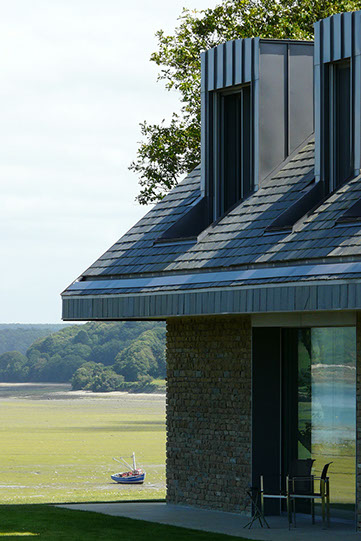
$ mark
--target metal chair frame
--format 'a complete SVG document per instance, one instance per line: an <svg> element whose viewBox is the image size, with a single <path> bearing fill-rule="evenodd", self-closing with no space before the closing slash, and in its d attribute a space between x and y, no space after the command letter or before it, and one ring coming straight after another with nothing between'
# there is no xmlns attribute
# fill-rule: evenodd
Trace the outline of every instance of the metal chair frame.
<svg viewBox="0 0 361 541"><path fill-rule="evenodd" d="M312 522L314 525L315 521L314 504L316 499L320 499L322 508L322 520L323 526L330 527L330 489L329 478L327 474L328 469L332 461L324 466L322 473L320 477L310 476L299 476L287 479L288 510L291 511L291 503L293 508L293 522L296 527L296 499L307 499L311 500L311 508ZM297 484L301 483L309 483L310 491L297 492ZM320 488L319 492L315 492L314 487L314 481L320 481ZM292 511L289 515L289 525L292 521Z"/></svg>
<svg viewBox="0 0 361 541"><path fill-rule="evenodd" d="M258 488L250 486L246 491L246 494L252 505L253 509L253 514L251 519L248 523L244 525L244 528L252 529L251 528L254 522L259 521L261 528L266 527L269 529L270 527L263 513L263 509L259 507L258 500L259 502L260 491Z"/></svg>
<svg viewBox="0 0 361 541"><path fill-rule="evenodd" d="M286 500L288 521L289 519L290 521L290 513L289 500L287 490L288 484L286 481L286 491L282 491L280 488L280 491L276 493L277 492L265 492L264 487L264 477L262 474L260 477L260 487L261 505L261 509L263 517L264 515L264 508L265 504L264 500L267 499L271 499Z"/></svg>

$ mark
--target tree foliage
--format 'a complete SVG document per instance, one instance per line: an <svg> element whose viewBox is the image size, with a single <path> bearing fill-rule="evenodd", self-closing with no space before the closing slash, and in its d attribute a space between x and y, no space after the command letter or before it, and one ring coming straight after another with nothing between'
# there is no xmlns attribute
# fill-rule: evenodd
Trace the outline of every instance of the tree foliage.
<svg viewBox="0 0 361 541"><path fill-rule="evenodd" d="M17 351L10 351L0 355L0 381L11 382L20 382L25 380L28 376L27 358L21 353Z"/></svg>
<svg viewBox="0 0 361 541"><path fill-rule="evenodd" d="M163 324L152 322L117 322L101 323L96 322L83 325L68 326L44 338L37 339L28 349L25 356L16 351L8 352L0 355L0 381L67 382L71 381L74 389L87 389L100 391L111 390L121 390L123 381L139 381L146 376L153 378L163 378L165 374L165 328Z"/></svg>
<svg viewBox="0 0 361 541"><path fill-rule="evenodd" d="M25 354L30 345L39 338L45 337L65 327L65 324L0 324L0 355L3 353L15 350L23 354Z"/></svg>
<svg viewBox="0 0 361 541"><path fill-rule="evenodd" d="M159 124L150 124L145 121L140 125L143 139L138 149L136 158L129 167L139 176L140 191L137 199L139 203L146 204L156 202L162 199L169 189L175 186L181 175L190 172L200 161L200 53L228 40L258 36L264 38L313 40L313 23L336 13L361 9L361 1L340 0L336 1L324 0L223 0L217 7L199 11L184 9L178 20L178 25L171 36L160 30L156 33L158 40L158 50L151 55L151 60L160 68L158 80L164 81L167 90L177 90L180 98L180 110L173 113L168 125L164 120Z"/></svg>

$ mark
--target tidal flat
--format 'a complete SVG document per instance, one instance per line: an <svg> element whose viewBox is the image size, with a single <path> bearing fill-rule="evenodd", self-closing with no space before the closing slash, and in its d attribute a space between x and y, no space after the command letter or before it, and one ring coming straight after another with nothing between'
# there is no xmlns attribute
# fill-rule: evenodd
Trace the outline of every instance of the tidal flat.
<svg viewBox="0 0 361 541"><path fill-rule="evenodd" d="M96 393L72 392L68 385L12 384L0 384L0 504L49 503L160 499L165 497L165 396L160 394ZM130 456L135 450L137 465L144 468L147 474L144 485L122 486L111 481L110 474L128 469L113 461L113 457Z"/></svg>

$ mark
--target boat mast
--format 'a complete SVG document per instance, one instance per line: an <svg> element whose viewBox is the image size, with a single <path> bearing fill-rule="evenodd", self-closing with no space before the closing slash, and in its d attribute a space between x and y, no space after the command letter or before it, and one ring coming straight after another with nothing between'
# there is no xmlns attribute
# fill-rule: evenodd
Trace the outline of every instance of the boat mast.
<svg viewBox="0 0 361 541"><path fill-rule="evenodd" d="M135 454L134 452L133 452L132 456L133 460L133 470L136 470Z"/></svg>

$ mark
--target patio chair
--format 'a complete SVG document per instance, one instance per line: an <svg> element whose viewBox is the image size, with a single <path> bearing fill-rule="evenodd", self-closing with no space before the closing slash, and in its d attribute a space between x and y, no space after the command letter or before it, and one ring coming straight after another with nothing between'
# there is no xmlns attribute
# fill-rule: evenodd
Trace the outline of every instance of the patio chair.
<svg viewBox="0 0 361 541"><path fill-rule="evenodd" d="M265 514L265 500L278 500L280 505L282 500L285 500L287 507L287 513L289 517L289 509L288 504L289 502L287 494L287 483L283 485L285 479L278 475L265 475L261 474L260 477L260 488L261 510L263 517ZM281 510L281 505L279 507Z"/></svg>
<svg viewBox="0 0 361 541"><path fill-rule="evenodd" d="M316 477L312 475L304 476L297 476L293 477L289 476L287 480L288 506L290 512L289 516L291 524L292 518L291 511L291 507L293 507L293 519L295 527L296 525L296 499L309 499L311 502L312 523L315 524L314 503L316 499L320 499L322 507L322 522L325 527L325 520L327 517L327 525L329 528L330 518L330 497L329 478L327 475L329 467L332 463L331 461L324 466L320 477ZM319 491L315 491L315 481L320 481Z"/></svg>

